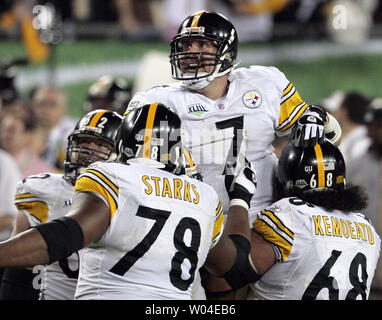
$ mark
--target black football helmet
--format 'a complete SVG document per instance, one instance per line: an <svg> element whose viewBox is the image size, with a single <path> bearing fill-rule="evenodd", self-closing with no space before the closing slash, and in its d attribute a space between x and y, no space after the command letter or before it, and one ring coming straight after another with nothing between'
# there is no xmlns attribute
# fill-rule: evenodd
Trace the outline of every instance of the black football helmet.
<svg viewBox="0 0 382 320"><path fill-rule="evenodd" d="M99 109L88 113L79 120L73 132L68 137L68 144L64 166L64 177L74 183L76 179L81 172L80 171L96 161L104 161L110 159L113 153L116 155L115 144L115 138L122 121L123 117L114 111ZM94 138L107 147L108 151L95 150L81 145L81 140L79 140L85 138Z"/></svg>
<svg viewBox="0 0 382 320"><path fill-rule="evenodd" d="M346 172L345 162L341 152L334 144L327 140L322 144L317 144L313 147L304 148L300 147L295 147L292 142L288 143L283 150L279 159L277 173L277 179L280 187L283 193L289 193L293 190L298 190L302 191L324 189L344 190L346 186L345 176Z"/></svg>
<svg viewBox="0 0 382 320"><path fill-rule="evenodd" d="M186 18L181 24L176 35L172 40L170 44L171 48L170 60L172 71L172 78L179 80L195 80L212 76L213 77L221 76L230 72L233 68L236 60L238 48L238 38L237 33L232 23L224 16L215 12L209 11L199 11ZM212 41L217 48L216 54L206 53L183 52L183 41L191 38L200 38ZM192 68L195 69L195 74L191 76L182 74L181 65L189 60L192 61ZM202 75L199 74L199 68L204 65L214 65L215 67L211 73Z"/></svg>
<svg viewBox="0 0 382 320"><path fill-rule="evenodd" d="M180 118L165 105L158 103L152 103L130 111L127 111L117 135L116 141L118 153L118 160L122 162L143 162L176 174L184 174L187 166L184 161L187 160L189 164L193 163L192 158L186 157L183 150L182 139L181 122ZM188 167L194 167L192 164Z"/></svg>
<svg viewBox="0 0 382 320"><path fill-rule="evenodd" d="M121 78L113 77L109 75L104 75L91 85L88 91L88 95L86 100L83 105L83 112L84 114L97 109L105 109L115 111L122 115L126 109L132 97L132 87L125 79Z"/></svg>

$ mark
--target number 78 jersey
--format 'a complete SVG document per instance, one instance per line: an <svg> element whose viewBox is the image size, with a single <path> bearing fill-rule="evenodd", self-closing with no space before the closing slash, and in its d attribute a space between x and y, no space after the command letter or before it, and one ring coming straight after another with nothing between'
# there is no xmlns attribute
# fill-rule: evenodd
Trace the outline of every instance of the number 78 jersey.
<svg viewBox="0 0 382 320"><path fill-rule="evenodd" d="M97 162L88 167L87 171L78 178L75 187L75 191L93 192L106 202L110 209L110 224L104 235L86 248L81 262L79 278L76 294L76 299L191 299L191 292L196 273L203 264L211 247L217 242L220 236L223 222L222 206L213 187L184 175L179 176L139 163L130 164Z"/></svg>
<svg viewBox="0 0 382 320"><path fill-rule="evenodd" d="M297 198L285 198L264 209L258 216L253 224L253 228L272 244L278 255L278 261L255 284L251 284L252 291L249 297L271 300L283 299L292 300L345 300L368 299L371 284L380 252L380 238L371 224L362 214L356 213L346 214L337 210L329 212L320 207L305 202Z"/></svg>

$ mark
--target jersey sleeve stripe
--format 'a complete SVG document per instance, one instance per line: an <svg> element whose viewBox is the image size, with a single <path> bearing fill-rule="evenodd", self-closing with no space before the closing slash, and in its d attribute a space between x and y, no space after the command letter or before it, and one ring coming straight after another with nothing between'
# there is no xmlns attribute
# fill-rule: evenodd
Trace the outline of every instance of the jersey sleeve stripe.
<svg viewBox="0 0 382 320"><path fill-rule="evenodd" d="M110 217L112 218L118 208L118 203L117 199L111 190L106 186L104 182L100 180L97 176L89 176L85 174L81 175L77 180L74 188L75 192L81 191L82 192L94 192L104 197L108 204L110 208Z"/></svg>
<svg viewBox="0 0 382 320"><path fill-rule="evenodd" d="M218 234L219 234L221 230L221 226L223 225L224 217L224 210L223 210L221 201L220 200L217 208L215 211L215 219L214 228L213 239L215 239Z"/></svg>
<svg viewBox="0 0 382 320"><path fill-rule="evenodd" d="M274 245L273 243L271 244L274 252L276 256L276 261L280 263L281 261L282 263L283 259L282 252L281 252L279 247L276 245Z"/></svg>
<svg viewBox="0 0 382 320"><path fill-rule="evenodd" d="M221 210L220 213L215 220L214 224L212 240L212 246L214 246L217 242L220 237L224 221L224 217L223 210Z"/></svg>
<svg viewBox="0 0 382 320"><path fill-rule="evenodd" d="M284 233L293 241L294 237L294 233L288 228L287 228L281 220L275 215L273 211L269 210L262 210L261 212L260 219L264 216L265 216L270 219L279 230Z"/></svg>
<svg viewBox="0 0 382 320"><path fill-rule="evenodd" d="M291 91L281 99L280 104L282 110L286 109L285 110L285 112L289 113L289 111L292 107L292 109L303 101L296 89L293 87Z"/></svg>
<svg viewBox="0 0 382 320"><path fill-rule="evenodd" d="M30 193L26 193L22 194L19 194L15 196L15 200L23 199L32 198L36 198L35 195L34 195Z"/></svg>
<svg viewBox="0 0 382 320"><path fill-rule="evenodd" d="M275 245L279 249L281 253L281 258L284 262L289 255L292 249L292 243L291 243L273 229L271 225L267 222L258 218L254 221L253 226L253 228L260 234L264 237L264 239L270 242Z"/></svg>
<svg viewBox="0 0 382 320"><path fill-rule="evenodd" d="M87 176L87 177L101 185L105 190L107 190L114 199L118 199L118 193L115 192L113 188L109 187L111 186L103 180L97 175L90 173L86 173L82 176Z"/></svg>
<svg viewBox="0 0 382 320"><path fill-rule="evenodd" d="M85 174L88 173L96 175L99 179L100 179L108 186L112 189L117 197L118 197L119 191L119 189L115 183L114 183L107 177L102 173L100 171L93 169L88 169Z"/></svg>
<svg viewBox="0 0 382 320"><path fill-rule="evenodd" d="M292 82L289 82L288 84L283 91L282 96L283 98L294 86Z"/></svg>
<svg viewBox="0 0 382 320"><path fill-rule="evenodd" d="M292 96L296 91L295 87L292 85L291 89L285 94L282 95L280 104L282 104Z"/></svg>
<svg viewBox="0 0 382 320"><path fill-rule="evenodd" d="M37 219L42 223L45 223L48 217L49 209L48 205L44 202L42 201L38 201L30 199L28 200L30 201L22 201L16 202L16 206L18 210L24 210Z"/></svg>
<svg viewBox="0 0 382 320"><path fill-rule="evenodd" d="M220 233L223 225L224 219L224 215L221 211L221 213L216 220L215 218L213 234L213 241Z"/></svg>
<svg viewBox="0 0 382 320"><path fill-rule="evenodd" d="M220 200L217 209L216 207L215 215L217 216L219 213L222 206L222 204Z"/></svg>
<svg viewBox="0 0 382 320"><path fill-rule="evenodd" d="M279 124L276 130L282 132L288 130L297 120L301 115L307 108L308 106L305 102L303 101L292 110L288 110L284 109L284 115L282 109L281 111L279 120Z"/></svg>

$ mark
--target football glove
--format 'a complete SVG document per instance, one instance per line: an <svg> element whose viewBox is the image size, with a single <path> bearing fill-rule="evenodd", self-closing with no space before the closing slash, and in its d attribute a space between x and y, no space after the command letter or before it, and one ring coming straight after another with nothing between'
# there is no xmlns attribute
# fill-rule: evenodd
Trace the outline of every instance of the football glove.
<svg viewBox="0 0 382 320"><path fill-rule="evenodd" d="M240 169L238 173L235 177L233 183L228 191L231 206L232 205L241 205L249 209L251 200L256 191L257 187L256 173L251 164L247 163L244 167Z"/></svg>
<svg viewBox="0 0 382 320"><path fill-rule="evenodd" d="M298 119L293 129L293 141L295 146L304 148L308 147L312 147L318 142L319 144L323 143L325 138L324 133L324 128L326 117L326 112L320 107L315 105L311 105Z"/></svg>

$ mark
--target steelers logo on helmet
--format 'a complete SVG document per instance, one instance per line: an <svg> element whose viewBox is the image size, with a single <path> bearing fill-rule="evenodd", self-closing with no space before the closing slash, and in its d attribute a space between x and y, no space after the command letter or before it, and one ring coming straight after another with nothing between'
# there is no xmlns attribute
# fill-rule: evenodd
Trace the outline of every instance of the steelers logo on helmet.
<svg viewBox="0 0 382 320"><path fill-rule="evenodd" d="M284 192L295 190L300 190L300 191L325 189L344 190L346 187L346 182L345 175L346 171L344 159L339 149L334 144L327 140L322 144L317 144L313 147L304 148L300 147L295 147L292 141L285 147L280 155L277 172L277 180L281 185Z"/></svg>
<svg viewBox="0 0 382 320"><path fill-rule="evenodd" d="M175 173L180 173L180 169L185 164L182 160L183 154L181 122L180 118L165 105L158 103L152 103L133 110L127 113L123 120L116 139L118 147L118 159L122 162L132 163L136 162L143 163Z"/></svg>

